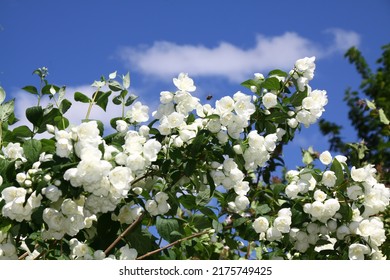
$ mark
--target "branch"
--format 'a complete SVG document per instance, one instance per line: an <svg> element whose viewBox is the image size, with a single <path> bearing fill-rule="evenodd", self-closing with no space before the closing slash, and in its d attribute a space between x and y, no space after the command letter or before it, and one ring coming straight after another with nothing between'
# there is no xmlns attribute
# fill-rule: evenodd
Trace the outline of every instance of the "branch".
<svg viewBox="0 0 390 280"><path fill-rule="evenodd" d="M104 252L107 255L121 240L123 238L141 221L145 214L146 213L143 213L131 224L116 238L112 244L111 243Z"/></svg>
<svg viewBox="0 0 390 280"><path fill-rule="evenodd" d="M145 258L160 252L177 244L187 240L190 239L209 233L209 231L212 229L210 229L200 232L194 234L183 238L175 241L163 247L153 251L147 253L137 258L137 260L141 260Z"/></svg>

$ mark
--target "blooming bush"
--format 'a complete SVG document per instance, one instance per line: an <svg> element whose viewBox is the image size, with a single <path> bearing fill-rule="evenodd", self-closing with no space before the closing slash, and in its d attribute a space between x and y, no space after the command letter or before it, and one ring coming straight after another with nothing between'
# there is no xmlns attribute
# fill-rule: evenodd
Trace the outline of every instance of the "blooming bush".
<svg viewBox="0 0 390 280"><path fill-rule="evenodd" d="M275 69L265 76L257 72L253 78L242 83L251 93L237 92L204 105L195 95L196 87L189 75L181 72L174 80L175 91L161 91L160 104L149 122L149 108L129 93L130 74L118 77L116 72L92 84L96 92L90 97L80 92L74 93L74 101L86 103L86 117L80 124L71 124L65 115L72 104L65 96L66 88L48 83L46 67L34 71L40 78L40 89L28 85L24 90L37 96L38 104L26 110L26 116L32 125L17 126L13 99L5 102L5 91L0 87L0 210L0 258L5 259L246 259L382 259L381 246L386 238L381 213L389 206L390 190L376 180L376 171L371 165L351 167L347 157L340 155L332 156L327 150L319 155L305 151L305 165L294 170L284 171L281 177L273 177L278 166L284 167L281 148L292 140L296 131L314 124L321 116L328 101L326 91L313 89L308 84L314 77L315 57L299 59L289 73ZM111 130L100 121L90 119L91 110L95 105L106 111L109 101L120 107L119 116L110 120ZM52 101L46 106L41 105L44 97Z"/></svg>

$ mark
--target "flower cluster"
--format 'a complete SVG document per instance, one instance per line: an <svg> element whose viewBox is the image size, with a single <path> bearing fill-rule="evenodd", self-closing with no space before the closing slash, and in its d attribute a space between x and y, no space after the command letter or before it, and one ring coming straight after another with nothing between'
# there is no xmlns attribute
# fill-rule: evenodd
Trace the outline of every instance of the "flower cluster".
<svg viewBox="0 0 390 280"><path fill-rule="evenodd" d="M160 259L193 257L206 258L239 258L240 251L249 256L250 249L256 248L256 256L267 258L311 258L317 253L325 258L383 259L382 247L386 239L385 224L380 214L389 207L390 189L377 180L376 169L371 165L349 167L347 157L325 151L317 156L324 167L323 171L311 164L286 172L285 178L270 177L277 165L285 165L281 156L282 147L293 139L294 133L303 126L309 126L320 118L328 101L326 91L312 89L309 83L314 77L315 57L296 60L294 68L288 73L278 70L271 71L267 76L257 73L242 85L250 89L250 95L239 91L216 100L214 104L202 104L201 99L193 96L196 86L188 74L180 73L173 81L176 91L161 91L159 108L152 113L153 119L149 124L149 108L129 94L130 75L122 76L122 83L116 80L116 72L92 84L96 91L91 98L79 92L75 93L75 100L89 104L85 122L70 126L64 114L72 103L65 98L65 88L49 84L42 69L36 70L45 86L41 92L31 87L26 89L41 98L47 93L56 102L46 107L36 106L26 111L26 115L33 125L33 129L23 126L9 132L7 125L1 125L6 131L4 138L0 129L0 191L0 258L15 259L22 255L27 255L26 259L47 258L88 259L115 259L130 260L156 254ZM88 119L91 109L95 104L105 110L111 94L113 103L122 107L122 115L109 121L115 132L106 136L101 121ZM157 250L163 239L171 245L173 250ZM41 139L35 135L46 131L52 136L48 139ZM0 113L8 118L12 113L5 111L1 100ZM2 119L12 125L14 120Z"/></svg>
<svg viewBox="0 0 390 280"><path fill-rule="evenodd" d="M349 247L349 259L363 259L367 257L374 259L384 259L380 247L386 239L383 221L375 215L388 208L390 197L390 189L379 183L375 178L376 171L371 164L360 168L352 167L347 173L346 157L338 155L333 159L329 151L321 153L319 159L324 164L336 171L327 170L318 175L309 168L304 168L299 171L291 170L286 173L286 178L289 182L285 190L286 196L295 201L310 201L303 204L303 213L307 214L310 221L302 228L286 228L286 231L276 231L269 226L269 221L264 217L259 217L255 219L252 225L256 232L261 234L260 239L271 241L280 240L283 233L288 233L290 241L299 255L306 252L312 246L317 253L326 250L337 250L335 243L342 241L347 243L351 242ZM350 218L345 217L346 208L349 212ZM277 217L274 223L274 229L276 224ZM338 173L339 178L334 174ZM350 176L349 180L344 179ZM321 180L316 180L314 176ZM341 184L336 182L340 180Z"/></svg>

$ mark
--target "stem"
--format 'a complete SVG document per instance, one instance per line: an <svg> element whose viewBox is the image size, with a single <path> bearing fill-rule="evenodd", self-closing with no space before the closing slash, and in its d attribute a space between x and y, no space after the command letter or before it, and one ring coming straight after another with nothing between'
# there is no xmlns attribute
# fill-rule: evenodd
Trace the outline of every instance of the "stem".
<svg viewBox="0 0 390 280"><path fill-rule="evenodd" d="M246 259L249 259L250 258L251 248L251 242L249 242L247 248Z"/></svg>
<svg viewBox="0 0 390 280"><path fill-rule="evenodd" d="M94 94L93 94L91 102L90 101L88 109L85 119L88 120L89 120L90 112L91 114L92 106L94 105L96 96L100 89L100 88L99 86Z"/></svg>
<svg viewBox="0 0 390 280"><path fill-rule="evenodd" d="M124 111L125 113L125 100L126 99L122 98L122 118L123 120L125 116Z"/></svg>
<svg viewBox="0 0 390 280"><path fill-rule="evenodd" d="M18 260L22 260L26 257L28 256L28 252L25 252L25 253L21 255L18 259Z"/></svg>
<svg viewBox="0 0 390 280"><path fill-rule="evenodd" d="M112 244L111 243L104 252L107 255L121 240L123 238L141 221L145 214L146 213L143 213L130 225L126 228L124 232L123 232L116 238Z"/></svg>
<svg viewBox="0 0 390 280"><path fill-rule="evenodd" d="M211 230L209 229L204 231L203 231L183 238L173 242L163 247L147 253L137 258L137 260L141 260L145 258L160 252L175 245L187 240L206 234Z"/></svg>
<svg viewBox="0 0 390 280"><path fill-rule="evenodd" d="M2 140L2 136L3 132L2 127L3 124L0 120L0 150L2 147L2 142L3 144Z"/></svg>

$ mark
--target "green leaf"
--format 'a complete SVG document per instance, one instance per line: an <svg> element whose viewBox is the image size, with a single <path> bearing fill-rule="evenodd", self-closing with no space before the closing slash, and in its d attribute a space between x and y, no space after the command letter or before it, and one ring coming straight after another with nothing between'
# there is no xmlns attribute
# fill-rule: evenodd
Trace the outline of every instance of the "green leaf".
<svg viewBox="0 0 390 280"><path fill-rule="evenodd" d="M12 133L15 135L13 136L25 138L30 137L34 134L32 132L27 126L23 125L24 126L17 127L14 129Z"/></svg>
<svg viewBox="0 0 390 280"><path fill-rule="evenodd" d="M273 77L269 78L268 78L260 85L264 88L270 90L279 90L280 88L280 82L277 78Z"/></svg>
<svg viewBox="0 0 390 280"><path fill-rule="evenodd" d="M200 230L204 229L209 228L212 226L211 220L209 218L202 214L194 214L191 218L191 224L193 224L196 228Z"/></svg>
<svg viewBox="0 0 390 280"><path fill-rule="evenodd" d="M240 217L242 218L235 219L233 222L233 226L234 228L238 227L248 221L248 218L244 217Z"/></svg>
<svg viewBox="0 0 390 280"><path fill-rule="evenodd" d="M0 105L0 122L6 122L11 115L13 114L14 110L14 100L11 100L5 103Z"/></svg>
<svg viewBox="0 0 390 280"><path fill-rule="evenodd" d="M121 85L116 81L115 80L111 80L110 82L109 80L109 88L113 91L121 91L122 89Z"/></svg>
<svg viewBox="0 0 390 280"><path fill-rule="evenodd" d="M130 95L127 99L125 103L125 106L129 106L134 103L134 102L137 98L136 96Z"/></svg>
<svg viewBox="0 0 390 280"><path fill-rule="evenodd" d="M131 247L132 247L136 249L139 255L142 255L152 251L158 248L155 242L156 238L150 233L148 228L144 228L143 229L141 225L135 228L135 229L131 231L131 234L126 235L126 240L130 241Z"/></svg>
<svg viewBox="0 0 390 280"><path fill-rule="evenodd" d="M343 171L342 166L339 161L335 158L334 157L330 170L334 172L337 178L336 183L336 185L340 185L344 180L344 175Z"/></svg>
<svg viewBox="0 0 390 280"><path fill-rule="evenodd" d="M218 219L216 215L210 208L206 207L200 207L199 210L201 213L214 220L218 220Z"/></svg>
<svg viewBox="0 0 390 280"><path fill-rule="evenodd" d="M272 210L267 204L263 204L257 207L256 208L255 210L257 215L263 215L268 213Z"/></svg>
<svg viewBox="0 0 390 280"><path fill-rule="evenodd" d="M41 91L42 93L43 94L48 95L52 95L51 90L50 92L51 88L54 88L56 93L59 92L60 88L57 86L48 84L44 86Z"/></svg>
<svg viewBox="0 0 390 280"><path fill-rule="evenodd" d="M307 97L307 88L305 91L301 92L297 92L292 95L290 100L291 104L295 107L301 106L304 98Z"/></svg>
<svg viewBox="0 0 390 280"><path fill-rule="evenodd" d="M88 97L82 93L80 92L75 92L74 97L75 101L78 101L84 103L89 103L93 101Z"/></svg>
<svg viewBox="0 0 390 280"><path fill-rule="evenodd" d="M56 116L54 119L55 124L58 129L62 130L66 129L69 125L69 120L63 116Z"/></svg>
<svg viewBox="0 0 390 280"><path fill-rule="evenodd" d="M122 99L121 95L119 95L115 97L114 96L113 100L112 100L115 105L119 105L122 104Z"/></svg>
<svg viewBox="0 0 390 280"><path fill-rule="evenodd" d="M259 85L260 84L256 81L252 79L248 79L250 80L247 80L241 83L241 85L245 87L250 89L252 87L250 86L254 86L258 87Z"/></svg>
<svg viewBox="0 0 390 280"><path fill-rule="evenodd" d="M156 219L156 228L160 236L167 241L170 242L177 240L178 235L171 235L171 233L175 231L178 232L180 231L179 222L175 219L165 219L159 216Z"/></svg>
<svg viewBox="0 0 390 280"><path fill-rule="evenodd" d="M5 100L6 94L3 88L0 86L0 104Z"/></svg>
<svg viewBox="0 0 390 280"><path fill-rule="evenodd" d="M277 69L270 71L268 75L268 76L272 76L274 75L282 77L287 77L288 75L287 73L281 70Z"/></svg>
<svg viewBox="0 0 390 280"><path fill-rule="evenodd" d="M26 157L30 162L34 162L38 161L41 152L42 146L42 145L40 141L35 139L28 139L23 145L23 150Z"/></svg>
<svg viewBox="0 0 390 280"><path fill-rule="evenodd" d="M191 154L194 158L199 152L202 152L202 147L207 140L205 135L204 130L202 131L200 131L196 137L194 139L192 143L191 150Z"/></svg>
<svg viewBox="0 0 390 280"><path fill-rule="evenodd" d="M71 106L72 104L69 100L65 99L64 98L60 104L59 109L63 115L64 114L65 114Z"/></svg>
<svg viewBox="0 0 390 280"><path fill-rule="evenodd" d="M35 126L39 126L41 124L44 113L44 112L41 106L35 106L26 109L26 116L29 121Z"/></svg>
<svg viewBox="0 0 390 280"><path fill-rule="evenodd" d="M184 169L184 174L188 177L190 177L196 170L196 163L197 163L195 159L188 159L188 160Z"/></svg>
<svg viewBox="0 0 390 280"><path fill-rule="evenodd" d="M380 121L386 125L390 125L388 124L390 123L387 117L382 108L378 110L379 115L380 119Z"/></svg>
<svg viewBox="0 0 390 280"><path fill-rule="evenodd" d="M216 232L219 232L223 230L223 225L219 222L217 221L219 220L213 220L212 222L212 226Z"/></svg>
<svg viewBox="0 0 390 280"><path fill-rule="evenodd" d="M39 94L37 88L33 86L26 86L22 88L24 90L32 94L38 95Z"/></svg>
<svg viewBox="0 0 390 280"><path fill-rule="evenodd" d="M180 203L186 208L191 210L196 208L196 204L195 197L191 195L181 195L179 199Z"/></svg>
<svg viewBox="0 0 390 280"><path fill-rule="evenodd" d="M212 177L208 171L206 174L206 176L207 180L210 187L210 197L212 197L216 188L215 182L214 181Z"/></svg>
<svg viewBox="0 0 390 280"><path fill-rule="evenodd" d="M104 92L100 92L100 91L96 93L97 95L97 97L95 99L96 105L97 105L103 109L105 112L107 107L108 101L108 99L112 92L110 91Z"/></svg>
<svg viewBox="0 0 390 280"><path fill-rule="evenodd" d="M204 206L209 203L210 199L211 199L210 194L210 190L211 189L207 188L205 190L198 192L198 193L195 200L197 205L200 206Z"/></svg>

